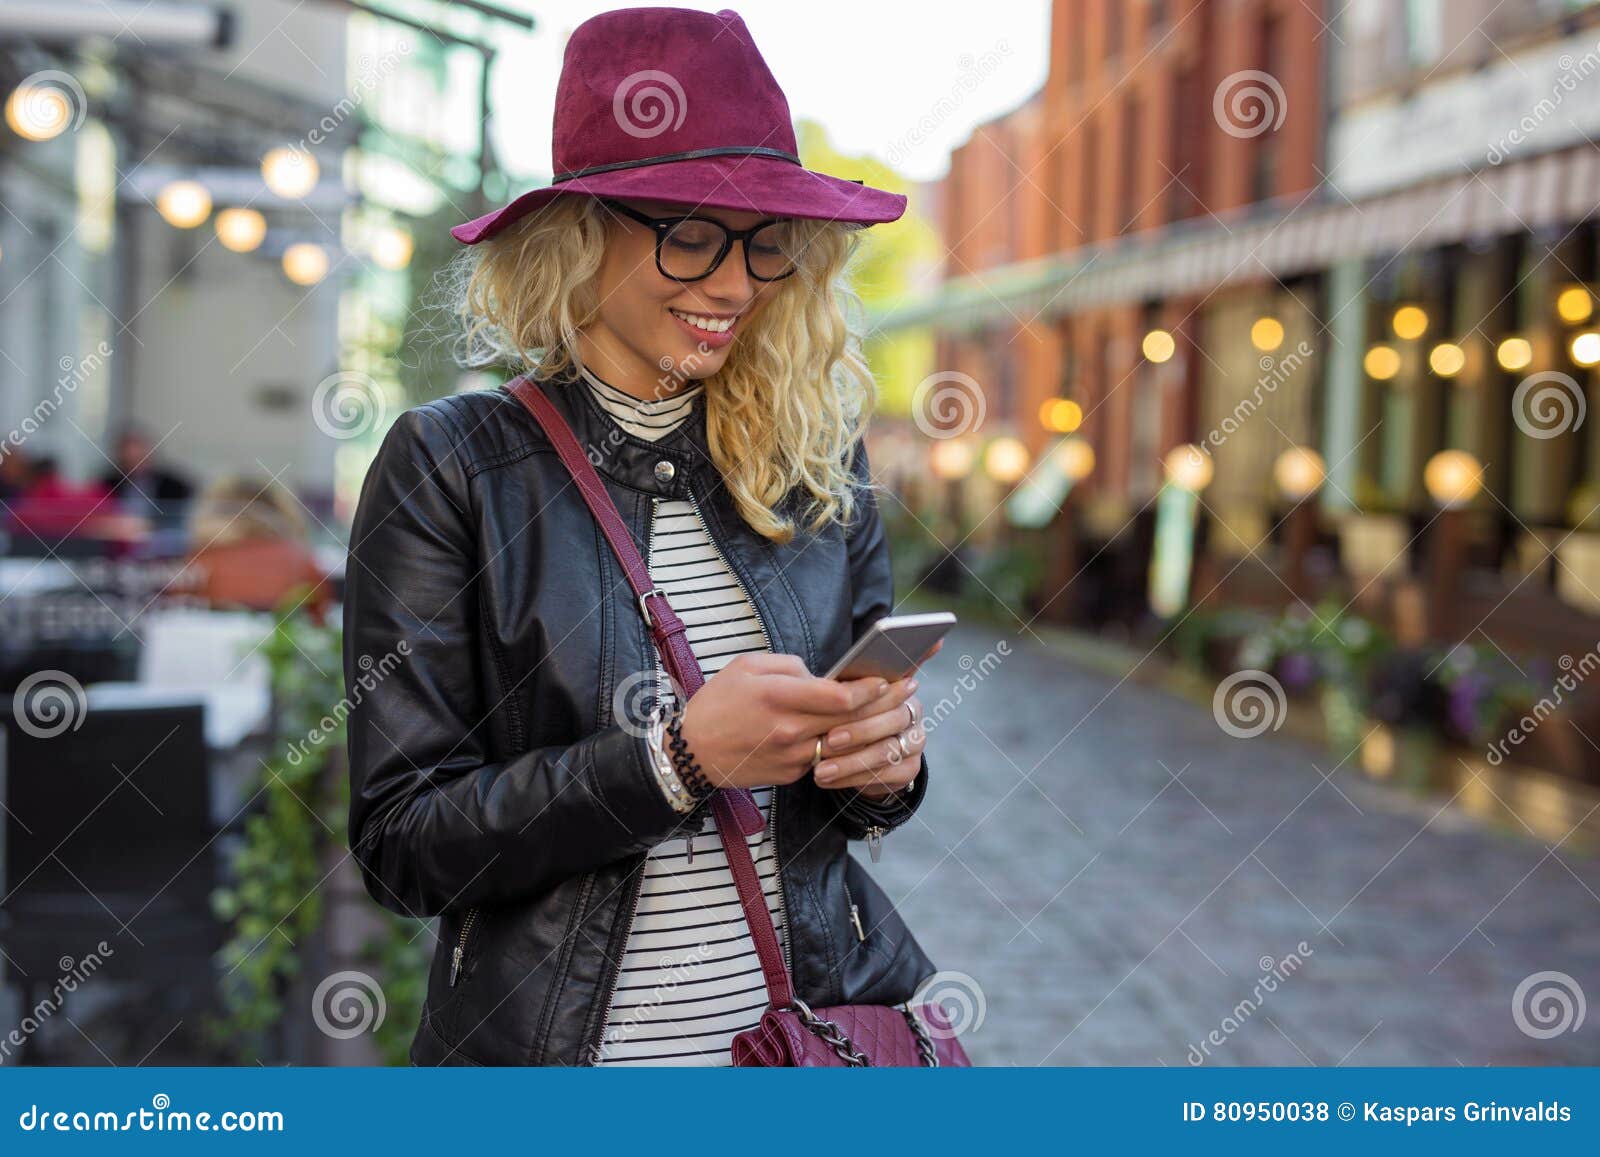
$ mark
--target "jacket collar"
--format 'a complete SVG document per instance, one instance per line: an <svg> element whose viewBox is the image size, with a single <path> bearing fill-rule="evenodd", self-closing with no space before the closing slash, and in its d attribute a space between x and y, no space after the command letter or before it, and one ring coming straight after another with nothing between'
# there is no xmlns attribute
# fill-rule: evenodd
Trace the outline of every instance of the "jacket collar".
<svg viewBox="0 0 1600 1157"><path fill-rule="evenodd" d="M615 482L659 497L685 498L690 480L716 474L706 436L706 389L693 398L688 416L676 428L654 442L639 438L626 431L593 397L576 368L571 366L548 378L530 378L563 414L596 470Z"/></svg>

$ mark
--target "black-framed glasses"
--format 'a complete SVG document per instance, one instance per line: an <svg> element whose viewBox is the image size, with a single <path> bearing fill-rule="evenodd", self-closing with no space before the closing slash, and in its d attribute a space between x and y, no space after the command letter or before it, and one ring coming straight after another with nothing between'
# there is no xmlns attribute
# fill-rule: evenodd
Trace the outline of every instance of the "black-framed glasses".
<svg viewBox="0 0 1600 1157"><path fill-rule="evenodd" d="M714 218L692 215L652 218L619 201L605 198L601 203L654 230L656 238L656 265L664 277L680 282L695 282L710 276L719 267L736 242L742 242L747 271L754 280L768 282L780 280L795 273L802 245L799 230L793 219L775 218L764 220L745 230L733 230Z"/></svg>

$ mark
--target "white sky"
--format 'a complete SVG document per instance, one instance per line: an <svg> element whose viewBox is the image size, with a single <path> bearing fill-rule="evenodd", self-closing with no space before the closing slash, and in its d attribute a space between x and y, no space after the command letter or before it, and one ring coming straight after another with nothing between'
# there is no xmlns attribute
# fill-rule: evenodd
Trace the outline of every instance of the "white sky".
<svg viewBox="0 0 1600 1157"><path fill-rule="evenodd" d="M1016 107L1043 84L1047 65L1049 0L966 0L749 0L704 4L680 1L672 6L714 11L730 6L741 15L789 101L794 118L822 122L840 152L876 156L913 180L931 180L946 172L950 150L966 140L974 126ZM630 5L586 0L516 4L534 13L540 24L533 36L496 35L502 46L495 73L496 145L503 163L520 175L546 174L550 161L550 123L564 42L571 29L595 13ZM932 114L941 103L955 106L942 120Z"/></svg>

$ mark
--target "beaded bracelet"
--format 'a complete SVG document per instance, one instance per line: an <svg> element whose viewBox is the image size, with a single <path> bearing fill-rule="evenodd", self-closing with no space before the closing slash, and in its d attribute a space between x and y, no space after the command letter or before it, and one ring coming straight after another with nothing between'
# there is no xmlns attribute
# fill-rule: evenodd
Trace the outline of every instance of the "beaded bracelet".
<svg viewBox="0 0 1600 1157"><path fill-rule="evenodd" d="M684 785L695 799L704 799L712 793L714 786L705 776L700 766L691 753L681 731L683 712L677 712L666 727L673 765Z"/></svg>

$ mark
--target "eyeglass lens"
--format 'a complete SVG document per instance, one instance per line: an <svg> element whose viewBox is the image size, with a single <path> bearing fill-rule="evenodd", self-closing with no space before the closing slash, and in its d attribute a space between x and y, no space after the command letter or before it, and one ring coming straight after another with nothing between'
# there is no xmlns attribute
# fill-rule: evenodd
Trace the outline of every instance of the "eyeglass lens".
<svg viewBox="0 0 1600 1157"><path fill-rule="evenodd" d="M703 220L686 220L674 224L662 237L659 250L663 271L671 278L694 279L708 275L715 267L717 258L728 238L727 231L715 222ZM764 227L747 239L748 267L753 276L760 280L776 280L792 272L799 254L798 232L792 222L778 221ZM727 257L734 257L731 248Z"/></svg>

